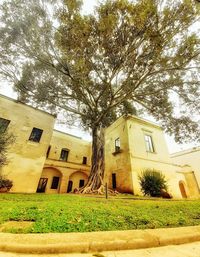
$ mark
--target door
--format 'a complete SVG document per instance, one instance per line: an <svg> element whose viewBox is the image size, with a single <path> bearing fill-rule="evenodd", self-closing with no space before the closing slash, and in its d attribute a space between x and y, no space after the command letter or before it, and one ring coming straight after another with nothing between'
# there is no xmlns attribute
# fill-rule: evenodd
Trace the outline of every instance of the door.
<svg viewBox="0 0 200 257"><path fill-rule="evenodd" d="M84 185L84 180L82 178L79 182L79 188L82 188Z"/></svg>
<svg viewBox="0 0 200 257"><path fill-rule="evenodd" d="M180 191L183 198L187 198L186 190L185 189L184 182L180 181L179 184Z"/></svg>
<svg viewBox="0 0 200 257"><path fill-rule="evenodd" d="M48 180L48 178L40 178L40 180L38 184L37 193L41 193L45 192L46 187Z"/></svg>
<svg viewBox="0 0 200 257"><path fill-rule="evenodd" d="M72 191L73 181L69 180L68 184L67 193L71 192Z"/></svg>
<svg viewBox="0 0 200 257"><path fill-rule="evenodd" d="M112 175L112 188L115 189L116 189L117 186L116 181L116 174L114 172Z"/></svg>

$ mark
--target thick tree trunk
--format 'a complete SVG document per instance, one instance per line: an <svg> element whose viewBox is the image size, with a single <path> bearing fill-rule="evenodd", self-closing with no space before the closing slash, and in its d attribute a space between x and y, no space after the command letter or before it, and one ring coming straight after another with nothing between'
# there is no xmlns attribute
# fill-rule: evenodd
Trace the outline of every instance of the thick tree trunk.
<svg viewBox="0 0 200 257"><path fill-rule="evenodd" d="M104 132L104 128L94 127L92 131L92 152L91 165L91 169L87 184L86 183L85 187L80 190L81 193L99 193L99 194L103 193L104 189L103 181L104 175L105 166L104 161L104 147L105 143Z"/></svg>

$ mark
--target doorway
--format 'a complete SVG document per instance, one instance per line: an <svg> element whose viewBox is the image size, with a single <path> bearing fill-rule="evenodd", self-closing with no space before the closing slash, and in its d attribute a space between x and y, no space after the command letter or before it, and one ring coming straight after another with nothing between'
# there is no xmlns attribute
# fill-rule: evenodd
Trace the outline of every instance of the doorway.
<svg viewBox="0 0 200 257"><path fill-rule="evenodd" d="M116 184L116 174L114 172L112 175L112 188L115 189L116 189L117 185Z"/></svg>
<svg viewBox="0 0 200 257"><path fill-rule="evenodd" d="M85 183L83 182L85 182L82 178L79 182L79 188L82 188L83 187Z"/></svg>
<svg viewBox="0 0 200 257"><path fill-rule="evenodd" d="M67 193L71 192L72 190L73 185L73 181L69 180L68 184Z"/></svg>
<svg viewBox="0 0 200 257"><path fill-rule="evenodd" d="M44 193L45 191L48 180L48 178L40 178L38 185L37 192L38 193Z"/></svg>
<svg viewBox="0 0 200 257"><path fill-rule="evenodd" d="M179 181L179 186L181 194L183 198L187 198L187 196L185 186L183 181Z"/></svg>

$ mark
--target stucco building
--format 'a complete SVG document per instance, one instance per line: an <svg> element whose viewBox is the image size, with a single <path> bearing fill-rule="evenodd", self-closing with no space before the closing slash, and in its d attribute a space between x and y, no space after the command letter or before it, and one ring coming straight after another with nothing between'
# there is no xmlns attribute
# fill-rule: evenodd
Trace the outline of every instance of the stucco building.
<svg viewBox="0 0 200 257"><path fill-rule="evenodd" d="M64 193L73 192L75 188L82 187L87 181L90 169L91 149L91 143L80 138L53 129L55 121L55 117L47 113L4 96L0 96L0 124L4 124L5 129L14 134L16 138L15 142L9 149L8 156L9 164L3 167L1 171L9 178L13 180L14 186L10 191L32 193L38 192L55 193ZM128 116L120 118L105 130L105 183L107 182L110 188L123 192L141 195L138 175L146 168L153 168L161 171L167 179L169 192L176 198L189 197L199 197L198 177L193 169L194 167L185 166L180 163L173 164L166 145L163 131L158 125L135 116Z"/></svg>
<svg viewBox="0 0 200 257"><path fill-rule="evenodd" d="M56 193L63 193L73 191L74 189L84 185L88 177L90 164L91 148L91 143L74 136L54 130L55 116L27 105L20 102L1 95L0 98L0 123L7 131L15 136L15 142L9 147L8 156L9 163L1 168L1 172L14 182L11 191L14 192L33 193L37 192Z"/></svg>
<svg viewBox="0 0 200 257"><path fill-rule="evenodd" d="M106 129L106 149L105 161L106 167L106 179L109 184L109 187L118 189L118 191L132 193L136 195L141 195L141 193L138 176L144 170L148 168L159 170L164 174L168 185L168 191L176 198L199 197L199 188L197 183L197 179L191 167L174 164L169 154L162 128L156 124L135 116L128 116L126 117L121 117Z"/></svg>
<svg viewBox="0 0 200 257"><path fill-rule="evenodd" d="M55 117L49 114L26 105L22 104L19 102L3 96L0 96L0 123L4 125L7 130L12 133L15 137L15 143L9 147L9 152L8 156L9 164L4 166L2 169L9 179L13 180L13 186L12 191L17 192L24 192L31 193L36 192L37 185L41 175L41 171L43 167L46 160L46 152L52 137L54 123Z"/></svg>
<svg viewBox="0 0 200 257"><path fill-rule="evenodd" d="M188 169L193 171L195 176L197 180L198 186L200 189L200 147L194 147L192 148L174 153L170 155L171 158L174 164L175 163L181 165L187 170Z"/></svg>
<svg viewBox="0 0 200 257"><path fill-rule="evenodd" d="M74 136L58 131L54 130L47 153L46 159L37 190L38 192L57 193L63 193L72 192L76 188L82 187L87 181L90 169L91 149L91 143L83 140L81 138Z"/></svg>

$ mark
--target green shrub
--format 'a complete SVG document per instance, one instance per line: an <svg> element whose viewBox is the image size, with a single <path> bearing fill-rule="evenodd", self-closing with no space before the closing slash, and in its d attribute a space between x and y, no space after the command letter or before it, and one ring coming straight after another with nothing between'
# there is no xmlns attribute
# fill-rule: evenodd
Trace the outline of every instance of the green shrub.
<svg viewBox="0 0 200 257"><path fill-rule="evenodd" d="M13 185L13 182L11 180L4 178L6 177L0 176L0 189L5 188L7 188L8 192L10 190Z"/></svg>
<svg viewBox="0 0 200 257"><path fill-rule="evenodd" d="M8 131L2 131L5 129L0 123L0 167L1 167L7 164L8 162L7 157L7 153L10 146L11 145L13 144L15 140L15 136L13 134L9 133L6 132Z"/></svg>
<svg viewBox="0 0 200 257"><path fill-rule="evenodd" d="M147 169L142 172L142 174L137 178L139 178L141 189L144 195L148 195L154 197L160 197L161 195L161 191L163 190L167 190L167 183L164 176L160 171L153 169Z"/></svg>

